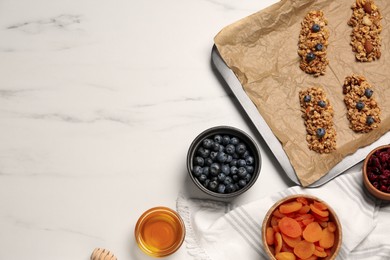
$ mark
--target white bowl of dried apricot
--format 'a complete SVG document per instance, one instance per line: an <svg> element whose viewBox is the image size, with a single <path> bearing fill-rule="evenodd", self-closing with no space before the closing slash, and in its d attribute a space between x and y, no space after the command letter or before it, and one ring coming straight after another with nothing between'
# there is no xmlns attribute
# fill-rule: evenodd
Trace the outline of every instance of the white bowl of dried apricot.
<svg viewBox="0 0 390 260"><path fill-rule="evenodd" d="M335 259L341 247L342 235L342 228L337 216L333 209L324 201L314 196L302 194L298 194L283 198L276 203L270 208L265 217L262 226L262 239L265 250L270 259L284 260L307 259L318 259L331 260Z"/></svg>

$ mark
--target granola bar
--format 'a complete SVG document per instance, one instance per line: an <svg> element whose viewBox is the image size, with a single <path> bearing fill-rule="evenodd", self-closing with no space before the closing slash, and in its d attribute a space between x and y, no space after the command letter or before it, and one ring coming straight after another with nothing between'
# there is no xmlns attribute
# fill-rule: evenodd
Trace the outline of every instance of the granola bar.
<svg viewBox="0 0 390 260"><path fill-rule="evenodd" d="M373 97L373 91L371 85L367 81L364 76L358 75L354 75L350 76L346 76L343 87L344 98L344 102L347 108L347 117L350 122L350 128L356 132L360 132L365 133L370 131L378 127L381 121L380 116L381 111L377 103Z"/></svg>
<svg viewBox="0 0 390 260"><path fill-rule="evenodd" d="M305 17L301 24L301 29L299 37L298 49L298 53L301 59L300 63L300 67L304 72L318 76L325 74L326 68L329 63L327 57L327 51L329 34L329 30L327 27L327 22L322 11L310 11Z"/></svg>
<svg viewBox="0 0 390 260"><path fill-rule="evenodd" d="M352 26L353 28L351 35L351 41L352 49L355 54L356 59L362 62L369 62L380 58L381 54L381 39L380 34L382 30L381 20L382 16L377 6L373 0L357 0L352 6L353 11L352 16L348 22L348 25Z"/></svg>
<svg viewBox="0 0 390 260"><path fill-rule="evenodd" d="M299 92L299 97L302 115L306 129L306 140L310 149L318 153L329 153L336 149L336 132L333 123L333 117L334 111L323 89L319 87L312 87Z"/></svg>

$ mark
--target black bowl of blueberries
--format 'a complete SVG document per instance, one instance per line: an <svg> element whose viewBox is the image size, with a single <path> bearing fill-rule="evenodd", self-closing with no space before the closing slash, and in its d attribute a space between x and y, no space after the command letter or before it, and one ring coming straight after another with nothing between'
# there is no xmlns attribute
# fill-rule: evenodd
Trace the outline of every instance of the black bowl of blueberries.
<svg viewBox="0 0 390 260"><path fill-rule="evenodd" d="M190 177L197 187L198 187L204 192L212 196L220 198L231 198L240 195L249 189L256 181L259 175L261 166L261 157L260 152L254 140L247 134L241 130L230 126L217 126L206 130L197 136L191 144L187 156L187 166Z"/></svg>

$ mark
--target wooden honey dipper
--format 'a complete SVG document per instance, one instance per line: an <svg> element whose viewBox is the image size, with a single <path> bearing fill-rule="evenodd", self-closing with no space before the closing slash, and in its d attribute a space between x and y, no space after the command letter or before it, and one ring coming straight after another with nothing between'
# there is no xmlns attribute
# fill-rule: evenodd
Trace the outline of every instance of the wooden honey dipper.
<svg viewBox="0 0 390 260"><path fill-rule="evenodd" d="M95 248L91 256L91 260L117 260L113 253L112 253L108 250L101 248Z"/></svg>

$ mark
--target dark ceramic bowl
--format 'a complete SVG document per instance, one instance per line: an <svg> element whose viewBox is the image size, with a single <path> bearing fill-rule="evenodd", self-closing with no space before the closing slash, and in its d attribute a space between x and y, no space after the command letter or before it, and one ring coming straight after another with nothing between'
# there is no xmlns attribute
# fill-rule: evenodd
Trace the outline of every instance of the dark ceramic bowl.
<svg viewBox="0 0 390 260"><path fill-rule="evenodd" d="M387 150L390 149L390 145L384 145L376 148L371 151L366 157L363 164L362 169L363 181L365 186L370 193L378 199L390 201L390 192L385 192L380 190L380 182L383 180L380 180L380 175L378 175L377 187L374 186L371 182L368 177L368 173L367 168L369 165L369 161L372 156L379 151ZM388 177L388 182L390 182L390 180Z"/></svg>
<svg viewBox="0 0 390 260"><path fill-rule="evenodd" d="M261 157L260 152L254 140L247 134L241 130L230 126L217 126L206 130L198 135L190 145L187 156L187 168L191 179L198 188L207 194L219 198L231 198L242 194L248 190L256 181L259 175L261 166ZM194 159L200 155L198 149L202 147L204 139L209 139L214 140L215 135L234 137L238 138L241 143L245 144L247 150L253 159L253 163L251 163L254 172L250 173L251 177L246 183L246 185L234 191L222 193L216 191L216 189L212 190L209 183L202 182L193 174L195 165ZM220 165L225 164L230 166L230 163L224 162L218 162ZM211 178L216 176L209 173L208 176L210 182ZM227 176L233 177L234 174L230 173ZM241 160L242 158L247 155L240 155ZM211 147L209 151L214 151ZM218 181L219 184L223 183Z"/></svg>

